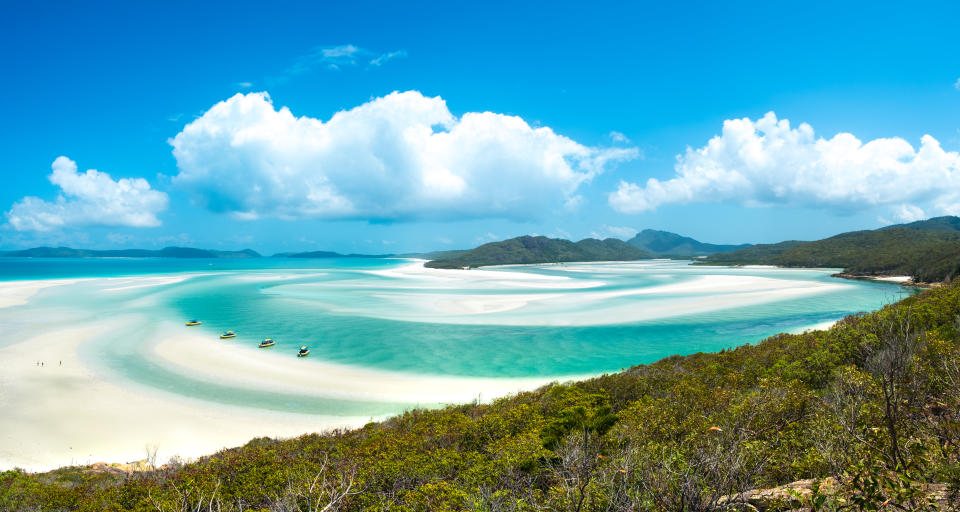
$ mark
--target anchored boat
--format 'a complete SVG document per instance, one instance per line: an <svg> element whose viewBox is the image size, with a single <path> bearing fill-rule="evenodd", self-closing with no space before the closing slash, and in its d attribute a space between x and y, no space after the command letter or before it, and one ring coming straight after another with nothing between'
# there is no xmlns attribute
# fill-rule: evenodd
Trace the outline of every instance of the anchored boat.
<svg viewBox="0 0 960 512"><path fill-rule="evenodd" d="M264 348L274 346L275 344L274 340L270 338L267 338L260 342L258 346L260 347L258 348Z"/></svg>
<svg viewBox="0 0 960 512"><path fill-rule="evenodd" d="M186 322L185 326L197 326L202 324L202 322L196 319L192 319L192 320Z"/></svg>
<svg viewBox="0 0 960 512"><path fill-rule="evenodd" d="M220 339L225 339L237 337L234 331L227 331L220 335Z"/></svg>
<svg viewBox="0 0 960 512"><path fill-rule="evenodd" d="M297 355L299 356L297 357L304 357L308 355L310 351L308 347L306 346L301 346L299 350Z"/></svg>

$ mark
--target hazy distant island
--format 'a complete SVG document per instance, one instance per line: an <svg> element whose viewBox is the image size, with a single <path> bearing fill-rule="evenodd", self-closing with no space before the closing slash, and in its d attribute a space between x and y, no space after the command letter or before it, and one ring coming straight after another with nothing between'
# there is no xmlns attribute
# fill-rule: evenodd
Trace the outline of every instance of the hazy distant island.
<svg viewBox="0 0 960 512"><path fill-rule="evenodd" d="M343 254L331 251L308 251L306 252L286 252L274 254L273 257L278 258L312 258L316 259L331 258L380 258L393 257L393 254L379 254L375 255L365 254L357 254L353 253L349 254Z"/></svg>
<svg viewBox="0 0 960 512"><path fill-rule="evenodd" d="M699 264L716 265L769 265L786 267L843 268L842 277L911 276L915 283L948 282L960 273L960 217L944 216L926 220L874 229L843 233L817 241L790 240L771 244L755 244L723 245L706 243L671 232L645 229L629 240L588 238L577 242L541 236L523 236L485 244L473 249L394 254L345 254L326 250L276 253L274 258L379 258L402 257L427 259L426 267L441 269L474 268L493 265L604 261L631 261L654 258L693 259ZM251 249L228 251L181 247L167 247L159 250L137 249L93 250L64 247L38 247L29 249L0 252L0 257L69 258L260 258L260 254Z"/></svg>
<svg viewBox="0 0 960 512"><path fill-rule="evenodd" d="M260 258L260 254L250 249L235 251L212 250L182 247L167 247L159 250L135 249L101 250L77 249L66 247L38 247L29 249L0 252L1 257L57 258Z"/></svg>

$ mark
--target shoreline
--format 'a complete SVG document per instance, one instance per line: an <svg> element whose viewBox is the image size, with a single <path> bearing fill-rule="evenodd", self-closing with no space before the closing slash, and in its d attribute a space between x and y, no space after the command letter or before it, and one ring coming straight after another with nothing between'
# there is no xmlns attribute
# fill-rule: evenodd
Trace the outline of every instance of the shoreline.
<svg viewBox="0 0 960 512"><path fill-rule="evenodd" d="M831 274L831 277L845 279L884 282L893 282L905 286L927 289L941 287L944 283L936 282L928 282L914 281L912 277L908 276L889 274L861 274L842 272Z"/></svg>
<svg viewBox="0 0 960 512"><path fill-rule="evenodd" d="M257 437L288 438L338 428L354 428L402 413L405 409L378 415L346 415L354 409L324 409L321 413L290 412L190 396L180 388L177 392L141 383L83 360L81 348L103 336L119 332L135 313L120 309L111 317L79 321L51 319L22 340L0 348L5 370L0 376L0 407L9 413L0 418L0 469L19 467L33 472L102 462L120 464L143 460L146 446L158 447L160 462L174 456L190 458L212 454L221 449L243 445ZM581 380L600 374L518 378L445 376L397 372L310 360L297 362L252 347L226 346L222 342L163 320L142 341L147 360L198 383L224 384L234 390L268 390L283 394L346 400L435 406L489 400L535 389L551 382ZM804 283L783 290L779 279L751 276L708 276L701 279L645 289L586 292L591 301L668 292L680 295L702 290L738 292L741 305L769 299L769 293L782 298L795 294L816 293L832 285ZM164 288L207 273L185 272L174 275L164 273L151 275L3 282L20 304L27 304L36 292L48 286L67 285L83 281L82 290L110 294L148 287ZM580 281L561 276L496 272L457 274L498 288L519 282L533 288L584 289L604 284L600 280ZM446 282L451 274L413 262L384 270L358 270L363 273L422 278L429 274ZM654 307L648 313L667 314ZM38 356L48 364L38 367ZM643 263L615 261L606 264ZM582 262L589 265L605 262Z"/></svg>
<svg viewBox="0 0 960 512"><path fill-rule="evenodd" d="M111 322L97 325L90 324L51 330L0 350L6 369L0 377L0 406L7 412L0 416L0 469L23 468L34 472L72 465L88 465L103 461L124 463L144 459L145 448L156 448L160 460L177 457L196 458L226 448L242 445L256 437L286 438L337 428L358 427L374 419L368 416L327 416L263 410L208 402L166 392L106 376L82 361L79 352L80 346L111 328ZM37 366L38 349L42 349L43 366ZM103 429L109 430L110 436L103 436Z"/></svg>

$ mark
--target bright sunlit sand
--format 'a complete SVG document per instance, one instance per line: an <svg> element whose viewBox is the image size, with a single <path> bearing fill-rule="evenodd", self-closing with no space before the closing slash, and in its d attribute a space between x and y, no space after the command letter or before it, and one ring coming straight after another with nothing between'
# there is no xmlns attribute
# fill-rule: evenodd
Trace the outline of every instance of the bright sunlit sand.
<svg viewBox="0 0 960 512"><path fill-rule="evenodd" d="M50 469L61 465L90 463L100 461L124 462L144 459L146 447L157 447L159 462L165 462L170 456L195 457L226 447L239 445L256 436L286 437L342 426L357 426L369 421L370 417L354 417L307 415L210 404L128 383L93 370L82 361L77 349L86 341L110 328L110 322L99 325L51 331L0 350L4 368L0 375L0 446L0 467L9 468L15 466L33 470Z"/></svg>

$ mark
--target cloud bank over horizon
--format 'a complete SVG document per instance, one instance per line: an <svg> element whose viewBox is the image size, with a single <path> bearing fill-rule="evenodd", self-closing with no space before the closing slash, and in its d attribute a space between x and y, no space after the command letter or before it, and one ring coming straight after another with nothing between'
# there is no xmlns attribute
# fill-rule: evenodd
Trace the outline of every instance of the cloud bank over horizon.
<svg viewBox="0 0 960 512"><path fill-rule="evenodd" d="M247 219L262 217L383 220L390 221L498 218L524 221L575 208L583 200L576 190L615 162L637 158L637 148L600 148L586 146L554 132L550 127L532 127L520 117L488 112L470 112L455 117L441 97L427 97L416 91L396 92L334 114L328 121L294 115L287 107L275 108L267 92L238 94L213 106L170 140L179 171L172 183L194 194L205 208Z"/></svg>
<svg viewBox="0 0 960 512"><path fill-rule="evenodd" d="M805 122L792 129L789 120L778 120L773 111L755 121L745 118L724 121L721 134L713 137L705 146L695 149L688 147L684 155L677 155L676 176L664 181L652 178L642 185L624 181L607 197L611 206L621 213L637 213L654 210L663 205L674 203L732 202L748 206L785 205L825 208L842 214L866 207L886 207L900 221L911 221L937 214L960 214L960 153L943 151L937 139L924 134L918 149L902 138L880 138L864 143L849 133L840 133L829 139L815 137L813 128Z"/></svg>
<svg viewBox="0 0 960 512"><path fill-rule="evenodd" d="M114 181L109 174L90 169L83 173L79 173L75 162L64 156L60 156L51 164L52 172L47 179L61 190L54 203L29 195L16 202L6 214L8 225L17 231L49 231L60 228L97 225L102 226L153 227L162 225L156 215L168 207L168 196L163 192L153 190L144 178L122 178Z"/></svg>

